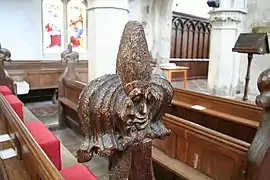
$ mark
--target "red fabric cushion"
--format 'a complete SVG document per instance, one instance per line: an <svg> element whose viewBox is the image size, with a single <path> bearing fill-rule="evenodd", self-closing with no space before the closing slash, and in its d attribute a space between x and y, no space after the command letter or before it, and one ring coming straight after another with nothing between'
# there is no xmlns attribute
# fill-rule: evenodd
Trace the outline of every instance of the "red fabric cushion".
<svg viewBox="0 0 270 180"><path fill-rule="evenodd" d="M66 168L62 170L61 169L61 173L65 180L97 180L97 177L85 166L81 164L76 164L76 165Z"/></svg>
<svg viewBox="0 0 270 180"><path fill-rule="evenodd" d="M4 85L0 85L0 93L4 95L9 95L13 94L11 90L6 86Z"/></svg>
<svg viewBox="0 0 270 180"><path fill-rule="evenodd" d="M32 121L30 122L26 122L25 124L29 131L40 146L47 155L49 158L51 160L58 170L61 170L62 167L60 146L60 142L56 136L50 132L48 128L40 121Z"/></svg>
<svg viewBox="0 0 270 180"><path fill-rule="evenodd" d="M11 106L20 118L23 122L24 121L24 117L23 108L24 104L20 101L16 95L5 95L6 100L8 101Z"/></svg>

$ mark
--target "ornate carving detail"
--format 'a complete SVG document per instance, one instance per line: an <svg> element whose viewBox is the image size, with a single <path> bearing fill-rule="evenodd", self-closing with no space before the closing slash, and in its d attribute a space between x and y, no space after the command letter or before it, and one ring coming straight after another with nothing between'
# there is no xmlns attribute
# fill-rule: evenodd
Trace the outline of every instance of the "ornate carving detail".
<svg viewBox="0 0 270 180"><path fill-rule="evenodd" d="M85 87L80 96L78 104L78 110L80 118L80 125L85 136L85 141L77 153L79 162L83 162L91 160L94 152L101 156L111 156L111 165L110 180L118 180L135 179L137 173L141 174L147 179L152 179L151 158L151 141L155 138L162 138L170 134L170 130L166 129L162 122L162 117L166 111L167 106L170 104L173 96L173 89L169 81L160 75L156 74L151 74L152 69L150 63L152 58L149 53L143 27L138 21L131 21L126 24L121 40L117 57L116 69L116 74L107 74L92 81ZM138 173L138 168L130 171L130 167L134 166L133 158L146 159L135 166L143 167Z"/></svg>
<svg viewBox="0 0 270 180"><path fill-rule="evenodd" d="M71 50L73 49L71 44L68 44L67 49L62 52L61 55L61 61L66 61L64 62L73 61L79 61L79 53L75 51Z"/></svg>
<svg viewBox="0 0 270 180"><path fill-rule="evenodd" d="M243 21L243 12L231 11L212 11L208 14L210 14L210 21L213 23L235 23L237 24Z"/></svg>

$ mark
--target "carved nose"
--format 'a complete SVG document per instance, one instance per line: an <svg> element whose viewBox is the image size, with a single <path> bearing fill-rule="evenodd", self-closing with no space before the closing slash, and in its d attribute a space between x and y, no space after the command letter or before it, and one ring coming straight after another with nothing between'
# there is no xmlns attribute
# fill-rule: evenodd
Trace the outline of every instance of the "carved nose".
<svg viewBox="0 0 270 180"><path fill-rule="evenodd" d="M145 103L142 103L140 109L140 113L142 114L146 114L147 112L147 107Z"/></svg>

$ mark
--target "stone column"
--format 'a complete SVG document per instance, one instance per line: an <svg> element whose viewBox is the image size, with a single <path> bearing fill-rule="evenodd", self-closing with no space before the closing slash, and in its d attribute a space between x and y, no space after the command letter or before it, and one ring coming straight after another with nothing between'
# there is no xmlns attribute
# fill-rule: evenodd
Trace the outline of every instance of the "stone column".
<svg viewBox="0 0 270 180"><path fill-rule="evenodd" d="M87 14L88 22L88 80L89 82L94 79L102 75L107 74L115 73L116 71L115 67L117 54L121 36L125 25L128 19L128 0L88 0Z"/></svg>
<svg viewBox="0 0 270 180"><path fill-rule="evenodd" d="M239 72L240 60L242 55L231 51L240 33L243 32L244 26L244 20L246 12L242 9L228 8L233 6L225 0L221 2L227 2L227 4L225 3L221 3L221 7L213 10L209 12L210 16L210 20L212 23L211 37L210 46L210 58L209 62L208 83L208 93L214 95L228 97L233 97L235 96L239 78Z"/></svg>
<svg viewBox="0 0 270 180"><path fill-rule="evenodd" d="M164 63L169 62L170 55L171 39L171 34L172 12L172 8L173 0L134 0L129 3L130 12L129 17L130 20L136 20L141 22L144 26L149 50L153 58L157 59L159 61Z"/></svg>

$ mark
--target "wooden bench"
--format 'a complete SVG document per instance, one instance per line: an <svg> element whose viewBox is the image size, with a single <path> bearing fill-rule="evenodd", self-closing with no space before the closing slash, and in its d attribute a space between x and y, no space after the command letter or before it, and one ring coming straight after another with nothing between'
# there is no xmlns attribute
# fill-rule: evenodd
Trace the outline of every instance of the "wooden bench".
<svg viewBox="0 0 270 180"><path fill-rule="evenodd" d="M192 174L196 175L202 179L206 178L211 179L226 180L235 178L240 180L244 178L245 170L247 167L247 153L251 142L255 134L261 117L262 109L257 107L253 104L242 103L239 101L205 95L198 93L198 94L184 90L175 89L175 94L173 99L173 103L168 112L164 118L165 125L172 130L172 134L164 140L154 140L153 160L175 174L176 176L188 179L196 179ZM63 125L66 125L76 131L80 132L78 122L77 103L80 93L86 84L81 82L63 78L61 83L63 92L59 98L60 118ZM193 107L195 104L207 107L205 110L199 110ZM229 128L246 129L248 130L240 132ZM238 111L247 112L244 114L230 110L235 109ZM221 127L218 125L227 123L227 126ZM175 162L172 167L171 162ZM206 99L204 102L202 99Z"/></svg>
<svg viewBox="0 0 270 180"><path fill-rule="evenodd" d="M251 103L236 100L214 96L209 95L187 90L179 89L174 88L174 97L172 103L172 105L169 109L169 113L176 116L201 125L244 141L250 143L251 143L254 137L260 122L262 115L262 109ZM204 108L203 110L197 109L193 107L198 105Z"/></svg>
<svg viewBox="0 0 270 180"><path fill-rule="evenodd" d="M2 94L0 94L0 110L1 108L0 134L8 134L11 138L11 140L0 144L2 150L8 147L12 147L17 152L17 156L7 159L2 161L4 169L1 169L6 172L8 178L17 180L24 179L41 180L48 180L63 179L62 175L52 163L44 152L34 139L25 126L21 119L17 116L15 112L8 102Z"/></svg>
<svg viewBox="0 0 270 180"><path fill-rule="evenodd" d="M3 177L3 180L15 179L18 180L26 180L30 179L35 180L58 180L62 179L71 180L75 180L82 179L82 174L85 179L92 180L96 180L96 178L90 170L82 165L78 164L77 163L71 166L63 168L60 173L57 169L61 169L61 159L55 150L56 154L48 154L48 148L56 148L51 146L50 147L46 146L44 150L44 143L41 142L40 138L36 140L37 136L37 132L42 130L34 124L39 124L42 123L37 121L27 122L26 126L21 119L17 116L14 110L3 95L0 93L0 135L11 137L9 140L4 141L0 140L0 153L1 155L1 150L14 149L17 155L13 157L4 160L0 158L0 178ZM52 133L43 125L43 133L40 135L47 136ZM32 132L37 127L39 131ZM44 133L47 129L46 135ZM60 146L58 152L60 152ZM78 172L74 172L75 169Z"/></svg>
<svg viewBox="0 0 270 180"><path fill-rule="evenodd" d="M199 125L195 123L177 117L169 114L166 114L163 120L167 128L172 129L172 134L164 140L154 140L154 146L162 152L163 152L168 156L182 162L196 170L215 179L221 180L232 179L244 179L245 171L247 160L247 154L250 144L245 142ZM183 173L181 175L188 179L197 179L195 178L191 178L193 173L188 173L188 176ZM164 165L170 167L168 162L164 160ZM185 169L189 169L187 166Z"/></svg>

